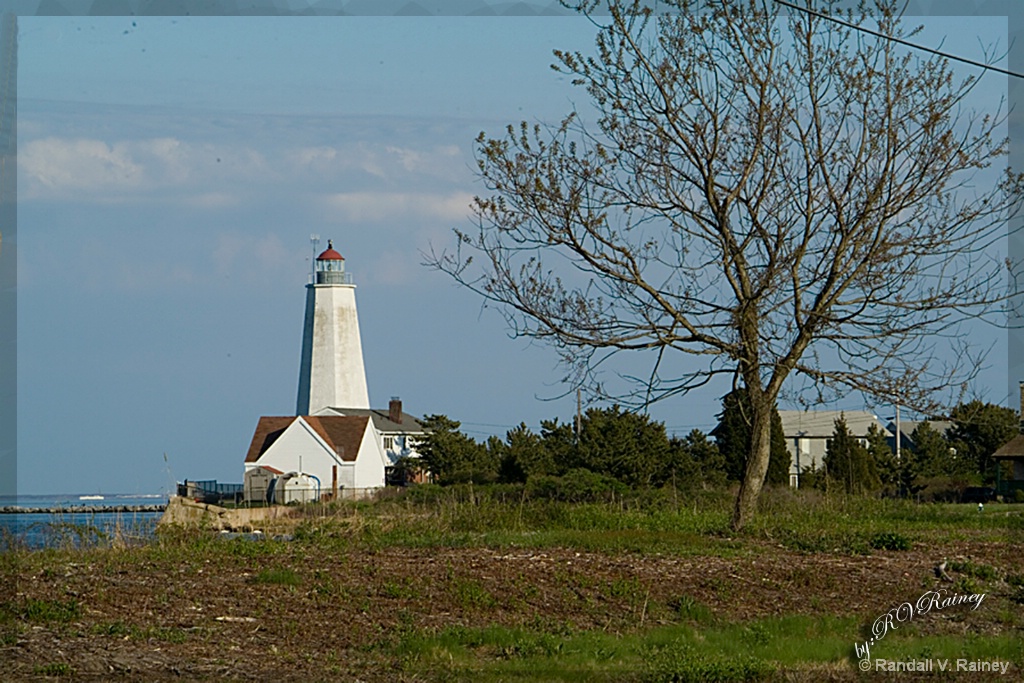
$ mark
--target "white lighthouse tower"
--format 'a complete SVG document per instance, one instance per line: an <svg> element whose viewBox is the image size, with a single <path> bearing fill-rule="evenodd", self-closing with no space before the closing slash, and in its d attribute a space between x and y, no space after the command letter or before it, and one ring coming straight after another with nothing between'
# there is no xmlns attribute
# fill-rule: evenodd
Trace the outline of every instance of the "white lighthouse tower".
<svg viewBox="0 0 1024 683"><path fill-rule="evenodd" d="M344 271L344 258L333 247L332 241L328 241L328 248L317 257L313 282L307 285L306 303L296 415L312 415L328 407L369 409L368 391L362 352L355 298L355 288L350 275Z"/></svg>

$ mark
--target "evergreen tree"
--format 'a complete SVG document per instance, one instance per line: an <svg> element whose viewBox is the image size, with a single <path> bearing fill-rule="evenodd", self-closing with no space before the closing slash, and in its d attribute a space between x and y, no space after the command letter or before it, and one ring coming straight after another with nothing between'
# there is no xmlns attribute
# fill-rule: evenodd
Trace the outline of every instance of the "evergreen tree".
<svg viewBox="0 0 1024 683"><path fill-rule="evenodd" d="M550 450L545 447L540 436L530 431L522 422L519 426L507 432L506 441L502 444L500 460L500 477L503 482L524 482L531 476L555 474L556 468Z"/></svg>
<svg viewBox="0 0 1024 683"><path fill-rule="evenodd" d="M591 408L581 417L578 439L575 424L561 423L556 419L541 421L540 442L544 453L529 464L540 472L561 476L572 470L587 470L593 473L608 476L628 485L638 487L655 486L664 483L675 468L677 477L685 464L673 450L662 423L652 421L648 416L623 410L618 405L610 408Z"/></svg>
<svg viewBox="0 0 1024 683"><path fill-rule="evenodd" d="M944 436L930 426L928 422L921 422L914 430L911 436L913 447L909 458L912 462L912 468L918 477L936 477L951 474L952 466L952 460L950 450L951 446Z"/></svg>
<svg viewBox="0 0 1024 683"><path fill-rule="evenodd" d="M823 463L828 485L838 485L848 493L862 493L877 489L880 485L878 474L867 450L850 431L845 420L845 416L841 415L835 422L835 428L832 436L827 443Z"/></svg>
<svg viewBox="0 0 1024 683"><path fill-rule="evenodd" d="M623 411L617 405L607 409L590 408L582 418L579 438L570 461L572 467L586 469L595 473L608 475L628 485L644 487L656 484L658 474L668 459L670 449L663 423L652 422L647 415Z"/></svg>
<svg viewBox="0 0 1024 683"><path fill-rule="evenodd" d="M787 448L782 421L776 408L772 414L770 438L770 454L769 465L766 477L766 483L774 485L789 485L789 480L792 464L792 456Z"/></svg>
<svg viewBox="0 0 1024 683"><path fill-rule="evenodd" d="M950 413L950 420L955 423L948 436L957 453L958 470L962 472L968 462L973 465L972 470L981 473L988 481L994 478L994 461L992 457L995 451L1012 439L1019 432L1019 417L1015 410L989 403L974 400L956 407Z"/></svg>
<svg viewBox="0 0 1024 683"><path fill-rule="evenodd" d="M726 475L730 481L740 481L744 476L747 458L751 450L751 411L746 389L741 387L730 392L722 399L722 411L719 415L719 424L713 431L719 451L724 459ZM770 455L766 482L772 484L788 484L792 458L786 446L784 431L777 408L772 408L770 443Z"/></svg>
<svg viewBox="0 0 1024 683"><path fill-rule="evenodd" d="M867 435L867 450L873 462L882 487L894 492L899 490L901 485L900 472L900 464L890 446L885 432L873 422L869 427Z"/></svg>
<svg viewBox="0 0 1024 683"><path fill-rule="evenodd" d="M442 415L429 415L421 421L427 433L419 442L417 449L420 453L425 467L433 476L435 482L443 484L469 481L476 482L494 481L497 477L497 462L487 448L459 431L460 423Z"/></svg>
<svg viewBox="0 0 1024 683"><path fill-rule="evenodd" d="M708 440L707 436L699 430L694 429L681 440L676 441L677 447L686 452L694 468L694 478L705 486L710 487L723 487L727 481L726 462L715 443Z"/></svg>

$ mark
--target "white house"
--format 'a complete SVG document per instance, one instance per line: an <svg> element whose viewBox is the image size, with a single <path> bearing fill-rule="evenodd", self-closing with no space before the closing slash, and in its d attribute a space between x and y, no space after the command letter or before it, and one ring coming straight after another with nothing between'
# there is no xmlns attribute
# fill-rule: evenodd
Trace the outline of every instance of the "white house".
<svg viewBox="0 0 1024 683"><path fill-rule="evenodd" d="M337 491L338 497L355 498L363 497L384 486L388 458L370 417L366 415L325 415L321 416L264 416L259 420L245 460L246 480L254 479L257 468L274 473L297 473L312 476L319 483L319 498Z"/></svg>
<svg viewBox="0 0 1024 683"><path fill-rule="evenodd" d="M790 486L799 487L799 475L804 469L813 466L820 469L827 444L835 429L835 421L842 415L852 434L865 442L870 427L873 423L887 438L892 436L876 415L866 411L814 411L780 410L779 414L782 422L787 448L791 455Z"/></svg>
<svg viewBox="0 0 1024 683"><path fill-rule="evenodd" d="M426 432L421 423L413 416L403 412L401 399L394 397L390 400L388 410L333 407L325 408L317 412L317 415L354 416L366 416L370 418L386 455L388 462L388 467L392 467L403 457L419 458L420 454L416 449L417 440L425 436Z"/></svg>

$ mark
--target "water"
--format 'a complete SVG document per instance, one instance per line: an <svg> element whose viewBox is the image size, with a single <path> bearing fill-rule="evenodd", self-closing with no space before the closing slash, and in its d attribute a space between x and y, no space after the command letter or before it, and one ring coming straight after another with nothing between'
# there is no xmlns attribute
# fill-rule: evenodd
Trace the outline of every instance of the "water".
<svg viewBox="0 0 1024 683"><path fill-rule="evenodd" d="M151 538L162 512L108 512L78 511L51 513L0 513L0 549L12 544L23 545L33 549L52 547L73 547L107 543L117 535L128 540L145 540ZM168 499L165 494L86 494L75 494L0 496L0 507L41 508L53 508L158 505L165 505Z"/></svg>

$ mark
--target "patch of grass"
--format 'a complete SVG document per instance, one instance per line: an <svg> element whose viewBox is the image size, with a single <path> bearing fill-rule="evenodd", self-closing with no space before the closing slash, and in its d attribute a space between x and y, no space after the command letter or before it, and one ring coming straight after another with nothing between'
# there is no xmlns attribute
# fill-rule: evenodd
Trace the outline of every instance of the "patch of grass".
<svg viewBox="0 0 1024 683"><path fill-rule="evenodd" d="M999 660L1013 662L1012 670L1019 670L1024 664L1024 650L1016 633L1007 633L991 635L981 635L974 633L942 635L923 635L917 632L902 632L894 631L872 646L871 656L894 660L933 658L951 659L964 658L972 661L979 660Z"/></svg>
<svg viewBox="0 0 1024 683"><path fill-rule="evenodd" d="M263 569L250 579L253 583L292 586L298 586L302 584L302 580L298 573L289 568L283 567Z"/></svg>
<svg viewBox="0 0 1024 683"><path fill-rule="evenodd" d="M388 598L395 599L407 599L415 597L419 592L416 587L412 586L408 580L403 581L385 581L380 593Z"/></svg>
<svg viewBox="0 0 1024 683"><path fill-rule="evenodd" d="M75 600L50 600L30 599L21 605L13 607L14 613L21 618L30 621L68 623L81 617L81 609L79 603Z"/></svg>
<svg viewBox="0 0 1024 683"><path fill-rule="evenodd" d="M766 678L775 672L775 666L768 662L748 655L733 657L718 656L701 652L687 643L680 643L669 647L656 649L646 658L647 664L640 680L644 683L728 683L736 681L758 681Z"/></svg>
<svg viewBox="0 0 1024 683"><path fill-rule="evenodd" d="M6 647L16 645L18 640L19 630L14 624L3 624L0 628L0 646Z"/></svg>
<svg viewBox="0 0 1024 683"><path fill-rule="evenodd" d="M130 635L133 629L121 620L111 622L103 623L94 625L90 630L93 634L106 636L119 637Z"/></svg>
<svg viewBox="0 0 1024 683"><path fill-rule="evenodd" d="M994 581L998 576L997 570L989 565L978 564L968 561L952 561L948 563L947 569L951 571L964 574L968 576L986 581Z"/></svg>
<svg viewBox="0 0 1024 683"><path fill-rule="evenodd" d="M52 663L35 667L33 671L36 675L51 677L70 677L74 675L75 671L71 665L63 662Z"/></svg>
<svg viewBox="0 0 1024 683"><path fill-rule="evenodd" d="M643 598L645 591L639 580L634 577L628 578L618 578L608 583L608 594L613 598L628 600L631 604Z"/></svg>
<svg viewBox="0 0 1024 683"><path fill-rule="evenodd" d="M702 624L708 624L713 622L714 618L710 608L694 599L690 596L684 595L669 602L668 606L682 619Z"/></svg>
<svg viewBox="0 0 1024 683"><path fill-rule="evenodd" d="M469 609L492 609L498 604L493 595L475 580L453 577L450 581L450 588L463 607Z"/></svg>
<svg viewBox="0 0 1024 683"><path fill-rule="evenodd" d="M427 679L464 680L586 681L650 681L756 681L772 678L779 669L790 670L811 665L834 665L848 657L853 649L851 635L858 631L854 620L829 617L795 617L758 620L746 623L714 623L695 630L689 623L613 635L602 630L553 632L538 624L534 628L493 626L482 628L455 626L439 630L410 630L384 648L404 670Z"/></svg>
<svg viewBox="0 0 1024 683"><path fill-rule="evenodd" d="M962 576L957 578L953 585L953 590L958 593L973 594L983 592L978 582L973 578L966 576Z"/></svg>

